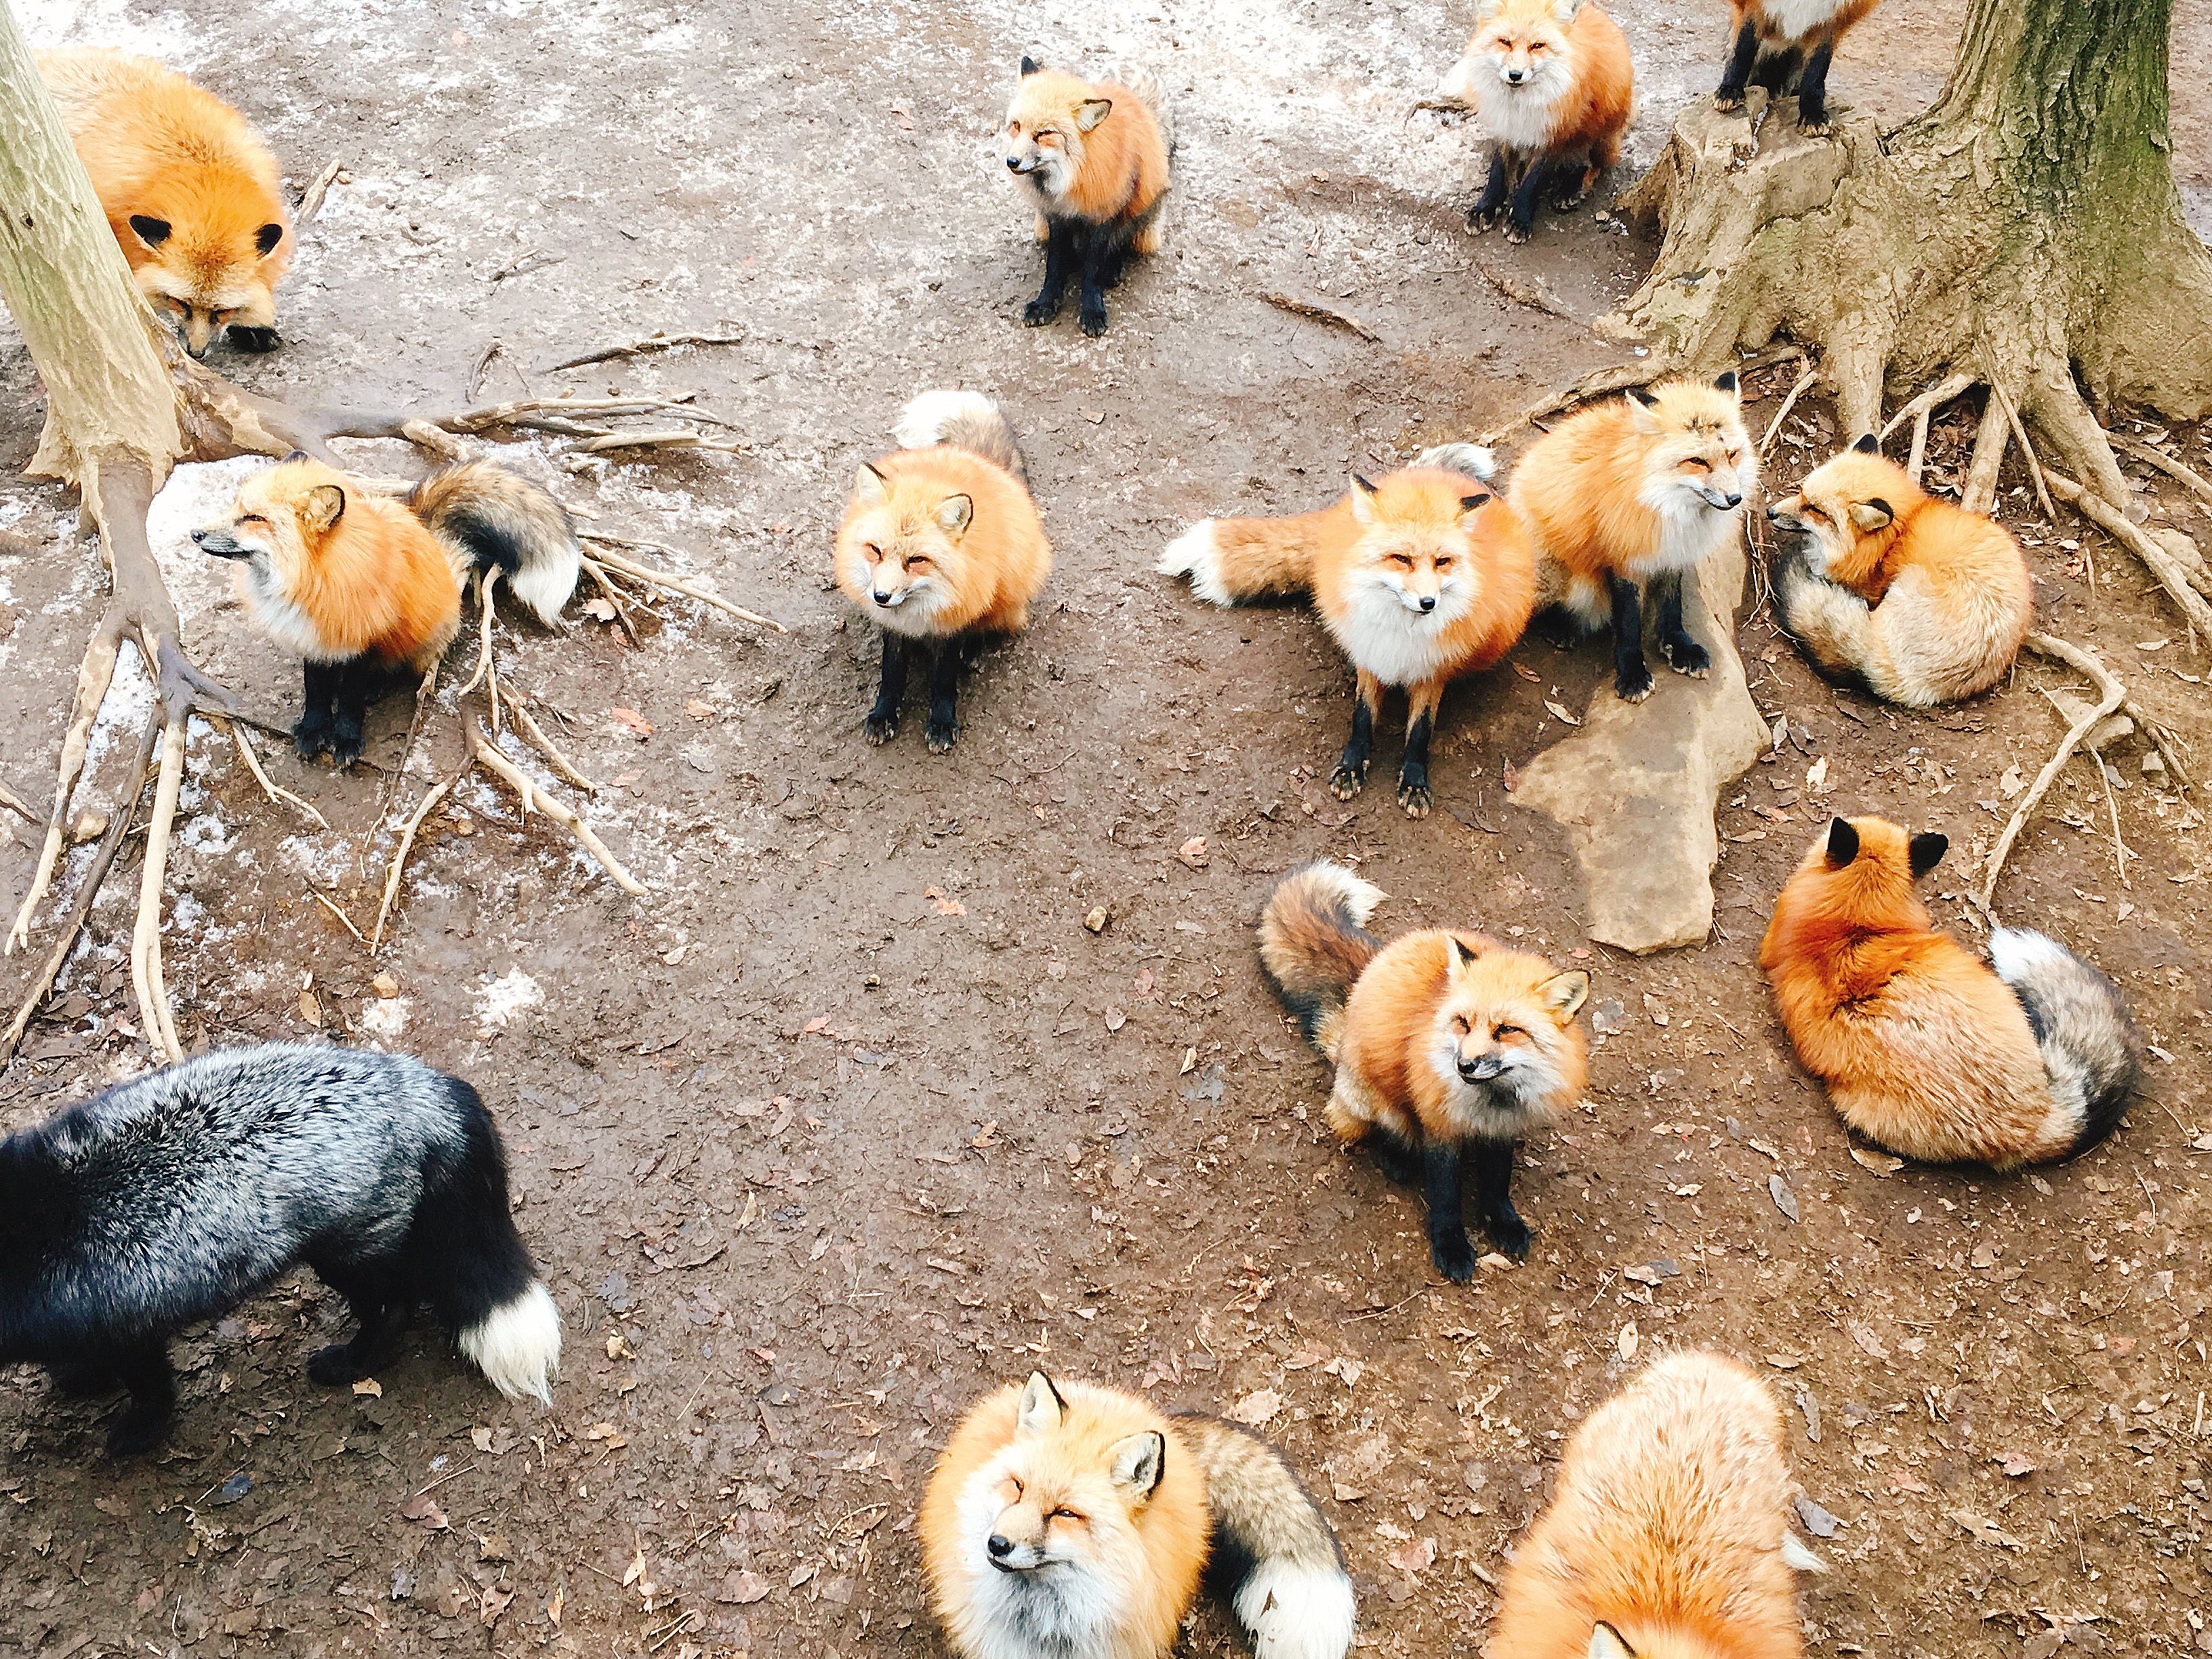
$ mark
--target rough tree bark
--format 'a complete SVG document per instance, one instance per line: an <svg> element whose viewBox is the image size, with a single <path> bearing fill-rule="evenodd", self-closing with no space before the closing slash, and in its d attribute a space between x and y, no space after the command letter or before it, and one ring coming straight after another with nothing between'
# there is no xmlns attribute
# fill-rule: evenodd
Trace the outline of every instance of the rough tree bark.
<svg viewBox="0 0 2212 1659"><path fill-rule="evenodd" d="M2091 406L2142 405L2181 421L2212 413L2212 256L2185 222L2169 158L2167 70L2172 0L1973 0L1951 82L1936 106L1889 135L1865 118L1841 121L1832 138L1811 138L1755 100L1743 114L1723 116L1703 103L1685 112L1661 161L1624 204L1663 224L1665 241L1651 276L1605 331L1648 343L1666 368L1711 368L1784 332L1817 348L1845 431L1881 430L1883 404L1947 382L1953 398L1981 383L1996 386L1969 479L1992 490L2008 432L2006 398L2042 437L2039 448L2108 504L2124 508L2131 493ZM2173 549L2197 592L2212 591L2201 559Z"/></svg>

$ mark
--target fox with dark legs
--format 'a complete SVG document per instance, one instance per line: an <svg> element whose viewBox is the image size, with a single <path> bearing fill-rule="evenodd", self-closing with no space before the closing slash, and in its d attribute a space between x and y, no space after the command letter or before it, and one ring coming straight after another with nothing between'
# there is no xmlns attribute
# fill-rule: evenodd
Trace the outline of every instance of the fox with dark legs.
<svg viewBox="0 0 2212 1659"><path fill-rule="evenodd" d="M426 1300L476 1366L505 1395L546 1402L562 1347L559 1314L511 1219L504 1149L491 1118L471 1085L408 1057L306 1045L271 1045L206 1054L118 1085L0 1141L0 1364L44 1364L65 1392L84 1395L127 1389L131 1402L109 1432L111 1454L142 1453L160 1442L175 1401L166 1346L184 1328L222 1316L304 1262L344 1297L358 1325L354 1336L316 1352L307 1367L316 1382L339 1387L369 1375Z"/></svg>
<svg viewBox="0 0 2212 1659"><path fill-rule="evenodd" d="M1386 1174L1424 1187L1433 1262L1448 1279L1466 1281L1478 1267L1462 1216L1462 1174L1472 1163L1479 1216L1493 1244L1510 1257L1525 1256L1532 1238L1510 1194L1515 1148L1521 1137L1577 1097L1587 1079L1587 1041L1574 1018L1589 994L1589 978L1466 930L1421 929L1384 944L1364 930L1382 891L1340 866L1322 861L1290 873L1270 895L1258 927L1261 964L1280 999L1336 1073L1324 1118L1345 1146L1368 1142Z"/></svg>
<svg viewBox="0 0 2212 1659"><path fill-rule="evenodd" d="M1715 102L1723 112L1744 109L1747 88L1754 83L1779 96L1796 92L1800 129L1814 136L1827 133L1830 125L1826 98L1827 76L1833 54L1844 34L1874 11L1880 0L1729 0L1735 20L1732 49Z"/></svg>

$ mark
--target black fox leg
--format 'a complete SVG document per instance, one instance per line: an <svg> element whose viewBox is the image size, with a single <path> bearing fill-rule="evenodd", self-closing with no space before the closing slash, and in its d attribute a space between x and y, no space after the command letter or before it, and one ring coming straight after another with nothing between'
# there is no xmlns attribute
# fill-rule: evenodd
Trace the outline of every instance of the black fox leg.
<svg viewBox="0 0 2212 1659"><path fill-rule="evenodd" d="M902 635L885 629L883 634L883 655L879 687L876 700L864 723L866 740L872 744L882 744L896 736L906 686L909 647Z"/></svg>
<svg viewBox="0 0 2212 1659"><path fill-rule="evenodd" d="M1479 1143L1474 1153L1478 1215L1492 1243L1503 1253L1516 1259L1525 1257L1531 1245L1531 1233L1512 1204L1510 1190L1514 1159L1514 1144L1506 1141Z"/></svg>
<svg viewBox="0 0 2212 1659"><path fill-rule="evenodd" d="M1427 816L1433 800L1429 769L1429 752L1433 727L1445 684L1440 678L1413 687L1409 694L1409 721L1399 782L1398 802L1409 817L1418 818Z"/></svg>
<svg viewBox="0 0 2212 1659"><path fill-rule="evenodd" d="M81 1358L71 1360L50 1364L47 1368L53 1386L64 1398L88 1399L106 1395L123 1385L112 1362L101 1358Z"/></svg>
<svg viewBox="0 0 2212 1659"><path fill-rule="evenodd" d="M1093 227L1083 246L1079 315L1079 326L1085 335L1095 337L1105 332L1109 324L1103 294L1118 278L1128 246L1128 237L1117 229Z"/></svg>
<svg viewBox="0 0 2212 1659"><path fill-rule="evenodd" d="M335 665L329 745L335 763L341 767L349 766L362 753L368 706L382 688L384 678L380 666L374 659L366 657Z"/></svg>
<svg viewBox="0 0 2212 1659"><path fill-rule="evenodd" d="M1769 53L1758 62L1752 77L1752 83L1766 89L1776 97L1788 94L1792 89L1803 62L1802 53L1794 46Z"/></svg>
<svg viewBox="0 0 2212 1659"><path fill-rule="evenodd" d="M1577 161L1559 163L1554 170L1551 202L1555 211L1566 214L1579 207L1588 198L1601 175L1603 167L1594 154Z"/></svg>
<svg viewBox="0 0 2212 1659"><path fill-rule="evenodd" d="M1545 180L1553 170L1547 158L1540 155L1531 158L1519 183L1513 191L1508 217L1507 240L1517 243L1526 241L1531 231L1535 206Z"/></svg>
<svg viewBox="0 0 2212 1659"><path fill-rule="evenodd" d="M1624 702L1641 702L1651 693L1654 684L1643 649L1643 619L1638 585L1616 574L1610 578L1617 694Z"/></svg>
<svg viewBox="0 0 2212 1659"><path fill-rule="evenodd" d="M1477 1267L1476 1255L1467 1231L1462 1211L1462 1151L1457 1143L1431 1140L1424 1150L1424 1181L1427 1231L1435 1266L1448 1279L1461 1283L1472 1279Z"/></svg>
<svg viewBox="0 0 2212 1659"><path fill-rule="evenodd" d="M161 1438L175 1403L174 1382L163 1342L158 1340L120 1357L115 1370L130 1394L129 1404L110 1429L107 1447L110 1455L125 1458L150 1450Z"/></svg>
<svg viewBox="0 0 2212 1659"><path fill-rule="evenodd" d="M943 753L953 748L957 736L957 704L963 652L959 639L945 639L939 644L932 672L929 707L925 725L925 740L931 753Z"/></svg>
<svg viewBox="0 0 2212 1659"><path fill-rule="evenodd" d="M1419 1148L1413 1143L1390 1131L1378 1127L1370 1131L1366 1139L1375 1164L1389 1179L1409 1186L1423 1181L1423 1163Z"/></svg>
<svg viewBox="0 0 2212 1659"><path fill-rule="evenodd" d="M1715 101L1723 112L1741 109L1757 56L1759 41L1756 24L1747 20L1738 31Z"/></svg>
<svg viewBox="0 0 2212 1659"><path fill-rule="evenodd" d="M1828 120L1826 101L1826 83L1833 51L1833 41L1830 39L1815 48L1807 62L1799 83L1799 125L1804 131L1817 133L1827 131Z"/></svg>
<svg viewBox="0 0 2212 1659"><path fill-rule="evenodd" d="M1024 310L1023 319L1028 326L1038 326L1051 321L1060 312L1068 281L1074 271L1077 261L1076 240L1079 222L1065 219L1048 220L1045 274L1041 289Z"/></svg>
<svg viewBox="0 0 2212 1659"><path fill-rule="evenodd" d="M228 326L227 336L229 343L237 349L258 354L274 351L283 343L278 331L274 325L264 326L234 323Z"/></svg>
<svg viewBox="0 0 2212 1659"><path fill-rule="evenodd" d="M1507 198L1510 180L1509 162L1503 145L1492 145L1490 166L1485 189L1468 215L1468 224L1479 230L1488 230L1497 225Z"/></svg>
<svg viewBox="0 0 2212 1659"><path fill-rule="evenodd" d="M311 759L331 746L332 703L343 665L321 663L308 659L302 663L304 710L293 729L296 751L302 759Z"/></svg>
<svg viewBox="0 0 2212 1659"><path fill-rule="evenodd" d="M1329 782L1330 793L1338 799L1350 799L1363 788L1371 762L1374 731L1380 716L1382 696L1382 683L1373 675L1361 669L1357 676L1354 710L1351 734Z"/></svg>
<svg viewBox="0 0 2212 1659"><path fill-rule="evenodd" d="M358 1328L349 1341L326 1346L311 1357L306 1367L312 1380L326 1386L343 1386L370 1374L378 1362L387 1354L410 1318L412 1297L395 1266L384 1262L344 1265L310 1260L318 1275L343 1296Z"/></svg>
<svg viewBox="0 0 2212 1659"><path fill-rule="evenodd" d="M1670 665L1677 672L1695 678L1705 678L1711 666L1710 653L1688 634L1684 624L1685 580L1695 580L1695 571L1686 573L1677 570L1654 578L1650 586L1657 608L1657 629L1660 646Z"/></svg>

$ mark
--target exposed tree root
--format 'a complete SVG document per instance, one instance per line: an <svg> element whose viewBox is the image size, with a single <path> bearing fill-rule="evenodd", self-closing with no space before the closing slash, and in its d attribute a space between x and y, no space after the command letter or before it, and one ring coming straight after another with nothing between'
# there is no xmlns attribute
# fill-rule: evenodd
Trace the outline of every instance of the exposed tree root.
<svg viewBox="0 0 2212 1659"><path fill-rule="evenodd" d="M424 819L468 770L472 762L465 761L461 767L428 789L404 825L389 866L380 906L368 947L372 957L381 946L386 921L397 897L409 853Z"/></svg>
<svg viewBox="0 0 2212 1659"><path fill-rule="evenodd" d="M1996 886L2008 856L2022 830L2062 769L2092 731L2127 702L2124 688L2094 655L2054 636L2035 632L2026 641L2031 649L2068 665L2091 679L2100 689L2100 700L2075 722L2021 800L1985 862L1983 884L1972 898L1986 921L1994 927L1996 921L1992 902Z"/></svg>
<svg viewBox="0 0 2212 1659"><path fill-rule="evenodd" d="M535 809L563 826L605 870L619 888L634 896L644 896L647 890L634 878L574 810L533 783L525 773L501 753L472 719L465 726L472 757L515 792L526 818Z"/></svg>

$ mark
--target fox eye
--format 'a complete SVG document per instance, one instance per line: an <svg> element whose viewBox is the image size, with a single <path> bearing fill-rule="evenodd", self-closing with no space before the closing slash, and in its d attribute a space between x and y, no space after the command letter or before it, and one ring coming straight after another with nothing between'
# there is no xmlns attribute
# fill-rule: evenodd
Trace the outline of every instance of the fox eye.
<svg viewBox="0 0 2212 1659"><path fill-rule="evenodd" d="M265 516L258 514L244 514L240 516L238 522L242 525L266 525L270 522Z"/></svg>
<svg viewBox="0 0 2212 1659"><path fill-rule="evenodd" d="M1450 556L1437 556L1434 561L1435 568L1440 573L1447 571L1452 568L1454 561Z"/></svg>
<svg viewBox="0 0 2212 1659"><path fill-rule="evenodd" d="M1684 470L1701 473L1710 472L1711 469L1710 464L1701 458L1690 458L1683 462Z"/></svg>
<svg viewBox="0 0 2212 1659"><path fill-rule="evenodd" d="M1528 1034L1519 1027L1507 1024L1496 1026L1493 1035L1501 1041L1511 1038L1524 1038Z"/></svg>
<svg viewBox="0 0 2212 1659"><path fill-rule="evenodd" d="M864 553L871 562L880 562L884 556L884 550L878 544L872 542L864 544Z"/></svg>
<svg viewBox="0 0 2212 1659"><path fill-rule="evenodd" d="M1413 561L1410 556L1403 553L1393 553L1388 556L1388 562L1395 566L1408 569L1413 568Z"/></svg>
<svg viewBox="0 0 2212 1659"><path fill-rule="evenodd" d="M1008 123L1007 130L1010 136L1016 137L1021 136L1022 131L1022 123L1018 120L1012 120Z"/></svg>
<svg viewBox="0 0 2212 1659"><path fill-rule="evenodd" d="M1048 1520L1063 1520L1073 1522L1081 1523L1085 1517L1075 1510L1064 1507L1054 1509Z"/></svg>
<svg viewBox="0 0 2212 1659"><path fill-rule="evenodd" d="M920 568L929 562L927 556L921 554L915 554L908 556L903 562L904 568L910 571Z"/></svg>
<svg viewBox="0 0 2212 1659"><path fill-rule="evenodd" d="M1471 1029L1470 1024L1465 1017L1455 1016L1451 1023L1452 1028L1457 1034L1467 1035Z"/></svg>

